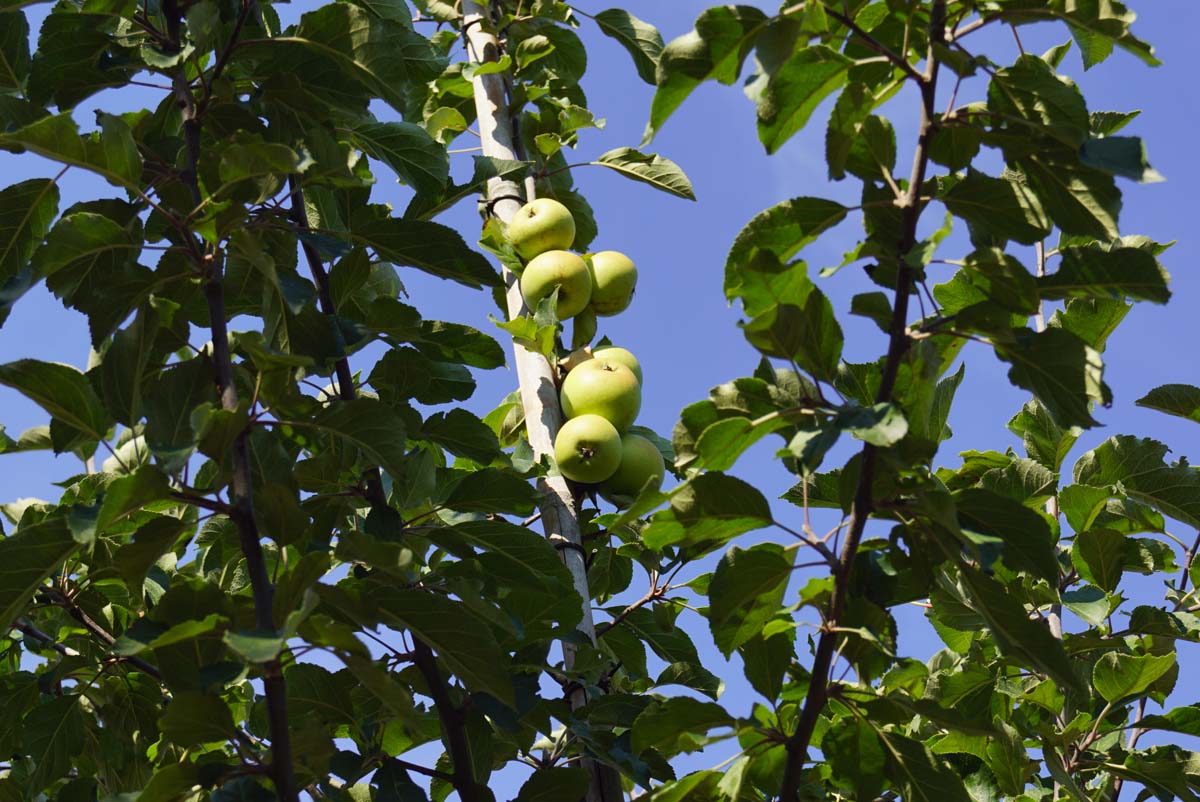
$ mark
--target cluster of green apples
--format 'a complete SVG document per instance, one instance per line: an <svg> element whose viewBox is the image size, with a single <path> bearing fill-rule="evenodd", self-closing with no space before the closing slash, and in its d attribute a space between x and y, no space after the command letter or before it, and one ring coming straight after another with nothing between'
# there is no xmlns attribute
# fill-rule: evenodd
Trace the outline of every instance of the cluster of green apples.
<svg viewBox="0 0 1200 802"><path fill-rule="evenodd" d="M630 306L638 277L634 263L624 254L608 250L581 256L569 250L575 239L575 221L567 208L553 199L541 198L524 205L509 224L508 239L525 264L519 282L526 304L532 309L557 290L556 315L559 320L575 318L574 342L580 346L559 364L566 372L559 391L565 421L554 442L555 458L561 473L572 481L595 486L604 497L618 506L627 504L647 486L660 487L665 473L664 461L657 447L649 440L630 431L640 410L642 397L642 370L631 351L606 344L590 350L585 343L595 335L596 317L614 316Z"/></svg>

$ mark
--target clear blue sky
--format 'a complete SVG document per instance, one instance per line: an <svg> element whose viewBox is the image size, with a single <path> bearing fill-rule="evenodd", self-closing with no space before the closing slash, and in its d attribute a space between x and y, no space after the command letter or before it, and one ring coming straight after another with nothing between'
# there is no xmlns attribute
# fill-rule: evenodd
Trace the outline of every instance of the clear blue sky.
<svg viewBox="0 0 1200 802"><path fill-rule="evenodd" d="M672 117L649 149L677 161L693 180L699 204L671 198L597 167L576 170L576 179L597 212L600 234L593 247L626 251L639 265L641 278L635 303L622 317L603 319L601 333L638 354L646 377L642 423L668 436L682 406L705 397L709 387L752 372L758 359L738 330L739 312L726 304L721 287L724 257L736 233L754 214L786 198L809 195L854 202L858 182L828 183L822 156L827 105L814 115L811 127L768 158L756 138L753 108L738 88L707 84ZM1165 65L1153 70L1121 52L1086 74L1074 52L1062 68L1078 80L1093 110L1144 110L1126 132L1146 138L1151 162L1168 182L1142 186L1125 181L1121 231L1179 243L1162 257L1173 278L1174 299L1165 307L1139 305L1108 345L1106 379L1115 392L1115 406L1096 415L1105 426L1086 433L1073 456L1120 432L1155 437L1173 444L1177 456L1200 460L1200 428L1134 406L1134 401L1154 386L1173 381L1200 383L1196 357L1200 284L1194 267L1200 254L1196 191L1200 178L1194 142L1200 121L1192 33L1200 23L1200 5L1193 0L1144 0L1129 4L1142 15L1134 30L1156 46ZM584 84L593 111L608 121L604 132L585 132L574 161L584 161L614 147L639 144L653 89L638 80L625 52L583 20L590 61ZM957 466L960 449L1021 447L1004 425L1025 399L1005 378L1005 368L980 346L967 347L968 368L950 423L956 436L943 447L940 463ZM29 356L85 366L86 322L39 288L24 298L0 333L0 362ZM487 296L407 270L401 273L423 315L489 328L487 315L496 311ZM50 483L77 470L71 459L36 454L3 456L0 500L56 494ZM729 683L724 702L735 715L747 713L752 700L736 661L727 665L710 646L703 620L689 616L706 664ZM673 0L659 3L629 3L630 10L658 26L667 40L686 32L707 2ZM755 448L734 471L775 499L793 480L771 457L775 442ZM902 628L901 653L924 659L939 648L915 606L896 610ZM865 319L843 317L850 361L873 359L885 349L884 337ZM855 219L806 251L812 268L838 263L859 236ZM40 409L0 387L0 420L12 434L45 421ZM482 415L515 386L515 374L504 369L478 374L479 390L468 406ZM875 288L856 267L820 282L842 315L854 293ZM0 171L6 183L55 174L52 167L32 157L0 153ZM900 137L900 160L910 153L916 112L911 97L902 95L888 107ZM1068 38L1064 28L1046 26L1021 29L1026 50L1039 52ZM1017 46L1005 31L979 33L996 62L1015 59ZM472 241L479 227L473 203L464 203L443 218ZM65 201L111 190L73 170L64 186ZM115 112L129 106L109 91L83 102L76 117L91 125L93 107ZM410 192L379 170L377 197L402 208ZM718 746L689 764L711 766L730 752ZM979 78L964 84L959 101L978 98L985 84ZM470 156L454 156L459 179L470 174ZM943 254L962 254L964 238L958 237L945 244ZM797 512L781 501L772 504L783 521ZM578 5L593 14L610 4L583 0ZM1158 588L1145 583L1129 585L1159 600ZM290 20L310 4L280 7ZM35 31L45 6L30 9ZM640 576L632 587L635 596L645 591ZM755 537L788 538L782 533L767 532ZM475 145L465 136L455 147ZM353 367L368 368L365 356Z"/></svg>

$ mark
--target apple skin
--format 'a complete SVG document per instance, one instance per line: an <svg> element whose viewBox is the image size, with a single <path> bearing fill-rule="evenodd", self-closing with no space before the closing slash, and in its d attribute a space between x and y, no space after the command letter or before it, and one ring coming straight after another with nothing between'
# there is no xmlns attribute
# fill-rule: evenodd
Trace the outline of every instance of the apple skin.
<svg viewBox="0 0 1200 802"><path fill-rule="evenodd" d="M564 250L570 248L574 241L576 233L575 221L568 208L558 201L550 198L539 198L522 206L508 224L508 239L520 256L527 261L542 253L553 250Z"/></svg>
<svg viewBox="0 0 1200 802"><path fill-rule="evenodd" d="M574 317L588 307L591 293L591 280L585 261L576 254L563 250L551 250L534 257L526 266L520 277L521 292L530 309L535 310L539 301L552 294L557 286L559 291L556 314L560 321Z"/></svg>
<svg viewBox="0 0 1200 802"><path fill-rule="evenodd" d="M597 332L598 324L595 312L590 305L573 318L572 347L577 349L587 346L595 336Z"/></svg>
<svg viewBox="0 0 1200 802"><path fill-rule="evenodd" d="M612 360L595 358L586 361L568 373L562 384L560 398L565 416L569 419L584 415L593 414L606 418L620 433L626 431L635 421L641 405L641 386L635 374L627 366Z"/></svg>
<svg viewBox="0 0 1200 802"><path fill-rule="evenodd" d="M593 358L605 359L623 364L631 369L641 384L643 375L639 360L627 349L611 345L603 345L592 349Z"/></svg>
<svg viewBox="0 0 1200 802"><path fill-rule="evenodd" d="M613 316L625 310L632 300L637 280L637 270L632 260L622 253L610 250L589 254L587 259L593 280L592 305L597 315L602 317Z"/></svg>
<svg viewBox="0 0 1200 802"><path fill-rule="evenodd" d="M657 447L648 439L636 434L627 433L621 436L622 448L622 459L616 472L608 479L603 482L600 488L602 495L618 506L627 506L652 479L652 489L659 490L665 475L665 466L664 461Z"/></svg>
<svg viewBox="0 0 1200 802"><path fill-rule="evenodd" d="M555 439L554 446L555 460L562 475L573 481L589 484L603 482L616 472L622 460L622 440L615 427L607 420L599 415L585 414L566 421Z"/></svg>

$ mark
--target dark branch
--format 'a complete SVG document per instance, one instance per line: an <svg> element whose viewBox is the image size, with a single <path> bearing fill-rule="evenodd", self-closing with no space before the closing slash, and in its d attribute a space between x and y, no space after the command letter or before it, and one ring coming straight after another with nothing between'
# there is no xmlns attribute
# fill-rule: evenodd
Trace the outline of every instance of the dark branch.
<svg viewBox="0 0 1200 802"><path fill-rule="evenodd" d="M878 454L876 446L867 443L861 451L861 468L852 506L847 534L834 575L835 584L814 657L809 690L795 731L786 743L787 761L780 795L782 802L798 802L802 774L815 728L829 696L829 677L838 638L836 630L847 600L854 561L866 523L874 508L873 490ZM921 122L911 179L903 202L902 231L900 242L896 294L889 328L890 338L877 399L881 403L891 401L900 365L910 343L907 327L910 292L914 275L905 257L917 243L917 227L922 209L920 193L928 165L929 146L934 130L936 87L938 71L935 48L944 38L945 0L935 0L930 19L930 44L927 73L921 77Z"/></svg>
<svg viewBox="0 0 1200 802"><path fill-rule="evenodd" d="M414 663L425 680L442 726L453 768L451 782L462 802L486 802L488 796L475 780L472 766L470 746L467 738L465 712L451 700L449 690L437 664L436 659L430 647L414 634L413 638L414 648L413 653Z"/></svg>

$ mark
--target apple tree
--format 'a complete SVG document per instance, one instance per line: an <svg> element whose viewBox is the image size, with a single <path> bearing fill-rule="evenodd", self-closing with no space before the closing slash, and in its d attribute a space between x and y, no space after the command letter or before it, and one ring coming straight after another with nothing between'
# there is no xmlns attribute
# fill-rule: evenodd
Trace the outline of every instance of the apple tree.
<svg viewBox="0 0 1200 802"><path fill-rule="evenodd" d="M1198 541L1172 532L1200 529L1200 473L1157 442L1122 433L1083 454L1071 449L1111 401L1102 352L1133 304L1168 301L1162 244L1120 229L1121 180L1154 180L1141 139L1120 133L1135 113L1099 110L1059 70L1068 57L1094 68L1120 47L1155 65L1153 49L1132 32L1133 13L1117 0L829 0L712 7L668 45L651 23L617 7L593 13L556 0L347 0L293 10L262 0L61 0L49 8L13 0L0 4L0 148L47 171L0 190L0 325L31 289L42 286L89 324L85 369L30 357L0 365L0 384L43 409L46 425L0 436L0 454L50 451L63 471L56 498L9 502L0 554L2 800L371 800L740 802L744 800L1041 800L1198 799L1200 755L1169 741L1200 733L1196 706L1173 706L1180 649L1200 639ZM806 125L824 125L829 178L862 184L856 206L805 195L763 210L729 245L723 285L761 359L684 409L670 437L619 421L665 460L675 479L615 495L567 479L554 460L564 377L603 361L595 316L621 309L561 303L598 285L521 287L532 253L509 230L526 202L551 198L570 213L575 252L609 247L572 172L598 166L688 200L695 197L683 171L648 143L700 83L743 80L762 144L772 154ZM588 64L582 26L618 40L633 60L625 76L655 86L645 144L592 152L596 119L579 84ZM966 363L996 358L1028 399L1008 423L1025 450L940 453ZM837 271L864 270L877 287L838 311L798 254L848 219L862 226ZM413 269L496 299L495 320L430 320L402 280ZM735 474L765 438L795 487L775 501ZM899 654L896 607L918 602L944 648L929 656ZM887 351L863 364L843 359L843 313L876 322ZM1138 402L1194 424L1200 417L1200 387L1159 386ZM520 386L500 404L474 397L475 375L511 362ZM1053 23L1074 41L1041 55L1023 52L1021 29ZM480 226L458 231L435 218L478 199ZM387 175L410 188L405 209L379 202L377 180ZM902 155L888 113L919 120L914 149ZM746 706L722 702L722 680L745 682L758 701ZM1126 573L1160 577L1167 591L1154 599L1130 587ZM68 197L66 173L90 175L91 196ZM78 105L99 95L114 108L80 120ZM982 49L991 30L1013 30L1011 47ZM730 677L716 655L739 655L745 678ZM464 157L451 144L477 136L483 155Z"/></svg>

